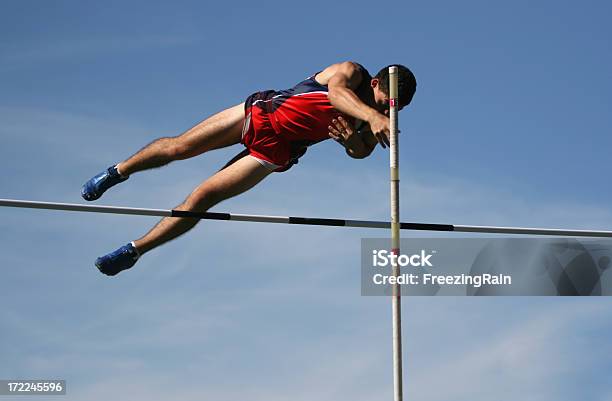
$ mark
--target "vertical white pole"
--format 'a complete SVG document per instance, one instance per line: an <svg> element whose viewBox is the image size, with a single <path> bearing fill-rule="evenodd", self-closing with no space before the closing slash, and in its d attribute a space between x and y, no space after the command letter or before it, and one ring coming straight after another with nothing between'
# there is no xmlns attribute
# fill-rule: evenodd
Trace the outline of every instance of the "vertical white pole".
<svg viewBox="0 0 612 401"><path fill-rule="evenodd" d="M392 252L399 256L400 244L399 188L399 166L398 135L398 70L396 66L389 67L390 144L390 198L391 208ZM394 401L403 401L402 372L401 318L401 292L399 283L392 286L392 313L393 367ZM396 264L393 268L392 274L395 276L400 276L399 265Z"/></svg>

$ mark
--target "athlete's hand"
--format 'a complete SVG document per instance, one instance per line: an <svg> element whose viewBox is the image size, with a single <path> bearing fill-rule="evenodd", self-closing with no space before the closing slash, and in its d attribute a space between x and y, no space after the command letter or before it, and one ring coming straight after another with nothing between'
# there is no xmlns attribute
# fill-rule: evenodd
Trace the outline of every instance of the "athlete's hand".
<svg viewBox="0 0 612 401"><path fill-rule="evenodd" d="M390 119L382 114L378 113L373 113L371 117L368 120L371 130L377 140L383 148L390 146Z"/></svg>
<svg viewBox="0 0 612 401"><path fill-rule="evenodd" d="M354 133L354 129L350 123L346 120L340 116L336 119L332 119L332 125L328 125L329 135L330 137L343 145Z"/></svg>

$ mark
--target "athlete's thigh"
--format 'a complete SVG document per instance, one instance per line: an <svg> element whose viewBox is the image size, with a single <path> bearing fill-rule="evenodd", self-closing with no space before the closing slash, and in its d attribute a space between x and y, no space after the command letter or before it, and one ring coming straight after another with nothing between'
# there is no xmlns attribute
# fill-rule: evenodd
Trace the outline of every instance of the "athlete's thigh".
<svg viewBox="0 0 612 401"><path fill-rule="evenodd" d="M192 194L198 199L212 199L214 204L242 193L253 187L271 173L272 171L261 164L258 160L251 156L247 155L221 170L203 182Z"/></svg>
<svg viewBox="0 0 612 401"><path fill-rule="evenodd" d="M194 156L207 151L233 145L240 142L245 118L244 113L244 102L220 112L202 121L178 137L181 145L188 149L189 156Z"/></svg>

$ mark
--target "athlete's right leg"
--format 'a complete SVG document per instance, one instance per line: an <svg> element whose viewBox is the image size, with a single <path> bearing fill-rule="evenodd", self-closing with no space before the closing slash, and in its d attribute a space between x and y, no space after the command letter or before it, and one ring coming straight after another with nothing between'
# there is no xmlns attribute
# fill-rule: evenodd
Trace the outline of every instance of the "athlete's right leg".
<svg viewBox="0 0 612 401"><path fill-rule="evenodd" d="M232 145L240 142L244 120L244 105L241 104L225 110L206 119L179 136L159 138L126 160L117 165L119 171L124 177L140 171L163 166L173 161L187 159L201 154L207 151Z"/></svg>
<svg viewBox="0 0 612 401"><path fill-rule="evenodd" d="M184 133L175 137L166 137L157 139L126 160L111 167L89 180L83 187L82 192L83 198L90 201L98 199L107 189L123 181L132 174L141 171L163 166L175 160L182 160L199 155L207 151L233 145L240 142L244 123L244 104L239 104L214 115L206 119Z"/></svg>

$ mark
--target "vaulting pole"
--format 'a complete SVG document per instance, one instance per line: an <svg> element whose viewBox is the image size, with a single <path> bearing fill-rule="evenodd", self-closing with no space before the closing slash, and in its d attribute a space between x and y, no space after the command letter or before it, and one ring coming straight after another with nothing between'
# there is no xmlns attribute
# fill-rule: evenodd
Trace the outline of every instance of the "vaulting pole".
<svg viewBox="0 0 612 401"><path fill-rule="evenodd" d="M390 144L390 195L391 217L391 249L394 254L399 255L400 247L399 190L399 160L398 137L398 68L392 65L389 70ZM402 365L401 324L401 288L397 281L392 286L392 323L393 371L394 401L403 401ZM400 269L398 263L392 267L392 276L400 276Z"/></svg>

